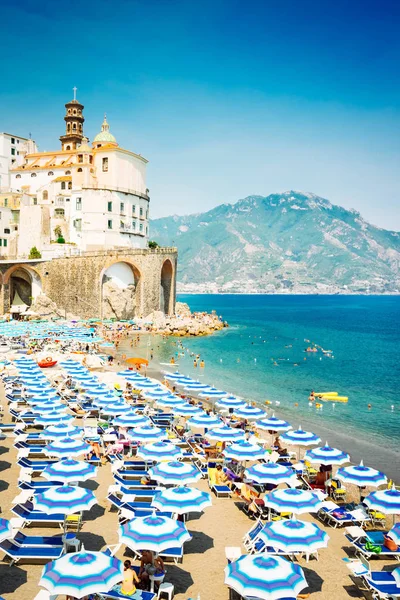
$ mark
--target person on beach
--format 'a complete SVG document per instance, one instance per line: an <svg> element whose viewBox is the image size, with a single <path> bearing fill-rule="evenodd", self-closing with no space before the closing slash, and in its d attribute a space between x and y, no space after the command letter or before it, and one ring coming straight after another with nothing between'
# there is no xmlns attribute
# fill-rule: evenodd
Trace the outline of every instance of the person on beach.
<svg viewBox="0 0 400 600"><path fill-rule="evenodd" d="M127 596L133 596L137 589L135 583L139 584L140 580L133 569L130 560L124 560L124 576L122 584L120 590L121 593Z"/></svg>
<svg viewBox="0 0 400 600"><path fill-rule="evenodd" d="M221 463L220 465L219 463L216 467L215 481L217 485L223 485L227 483L228 478L226 474L222 469Z"/></svg>

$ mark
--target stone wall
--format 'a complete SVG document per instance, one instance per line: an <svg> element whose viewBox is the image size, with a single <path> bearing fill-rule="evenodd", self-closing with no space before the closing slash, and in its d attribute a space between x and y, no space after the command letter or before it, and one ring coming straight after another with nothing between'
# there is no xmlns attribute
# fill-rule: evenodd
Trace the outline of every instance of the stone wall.
<svg viewBox="0 0 400 600"><path fill-rule="evenodd" d="M136 316L146 316L153 311L160 309L162 272L171 271L170 297L165 304L165 309L168 314L173 314L175 309L177 256L176 248L148 249L117 250L97 252L86 252L79 256L57 258L52 260L36 260L0 262L0 310L2 314L8 312L10 307L10 280L14 271L22 268L41 281L42 293L54 301L59 308L84 318L102 317L102 283L104 274L108 267L118 262L124 262L130 266L135 274L136 290Z"/></svg>

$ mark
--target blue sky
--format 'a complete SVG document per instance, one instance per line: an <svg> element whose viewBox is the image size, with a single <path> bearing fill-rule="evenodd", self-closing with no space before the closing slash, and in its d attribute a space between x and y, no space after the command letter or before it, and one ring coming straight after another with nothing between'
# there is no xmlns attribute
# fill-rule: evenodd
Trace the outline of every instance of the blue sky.
<svg viewBox="0 0 400 600"><path fill-rule="evenodd" d="M149 158L148 185L151 191L151 211L152 217L201 211L253 194L264 194L291 189L314 192L348 208L356 208L370 221L385 228L400 229L399 191L400 187L400 2L370 1L247 0L118 0L113 3L103 0L69 3L1 0L2 86L0 93L0 129L26 136L30 131L42 150L57 148L63 129L64 103L71 98L74 84L85 107L85 133L92 139L99 129L105 111L119 144Z"/></svg>

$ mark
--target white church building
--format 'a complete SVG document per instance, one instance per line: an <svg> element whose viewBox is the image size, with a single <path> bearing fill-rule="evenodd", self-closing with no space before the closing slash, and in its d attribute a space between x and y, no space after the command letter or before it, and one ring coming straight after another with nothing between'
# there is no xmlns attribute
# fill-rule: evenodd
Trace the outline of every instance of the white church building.
<svg viewBox="0 0 400 600"><path fill-rule="evenodd" d="M76 98L76 88L74 88L74 99L65 105L65 133L60 138L62 148L49 152L28 151L23 153L9 166L9 191L20 198L20 211L18 228L8 246L14 257L27 257L32 247L36 246L44 258L82 252L115 249L146 248L148 240L149 192L146 186L146 166L148 161L140 155L120 147L112 134L105 116L100 131L90 144L83 131L83 106Z"/></svg>

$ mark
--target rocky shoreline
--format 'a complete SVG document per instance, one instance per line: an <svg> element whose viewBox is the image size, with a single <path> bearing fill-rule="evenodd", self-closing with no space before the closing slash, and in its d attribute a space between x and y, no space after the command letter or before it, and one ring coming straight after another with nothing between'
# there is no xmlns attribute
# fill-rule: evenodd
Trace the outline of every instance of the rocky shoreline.
<svg viewBox="0 0 400 600"><path fill-rule="evenodd" d="M180 302L176 302L175 316L169 316L160 311L155 311L147 316L143 321L149 324L149 331L163 335L169 335L178 337L195 336L204 336L209 335L228 326L226 322L214 312L209 313L203 312L196 312L192 313L188 304Z"/></svg>

